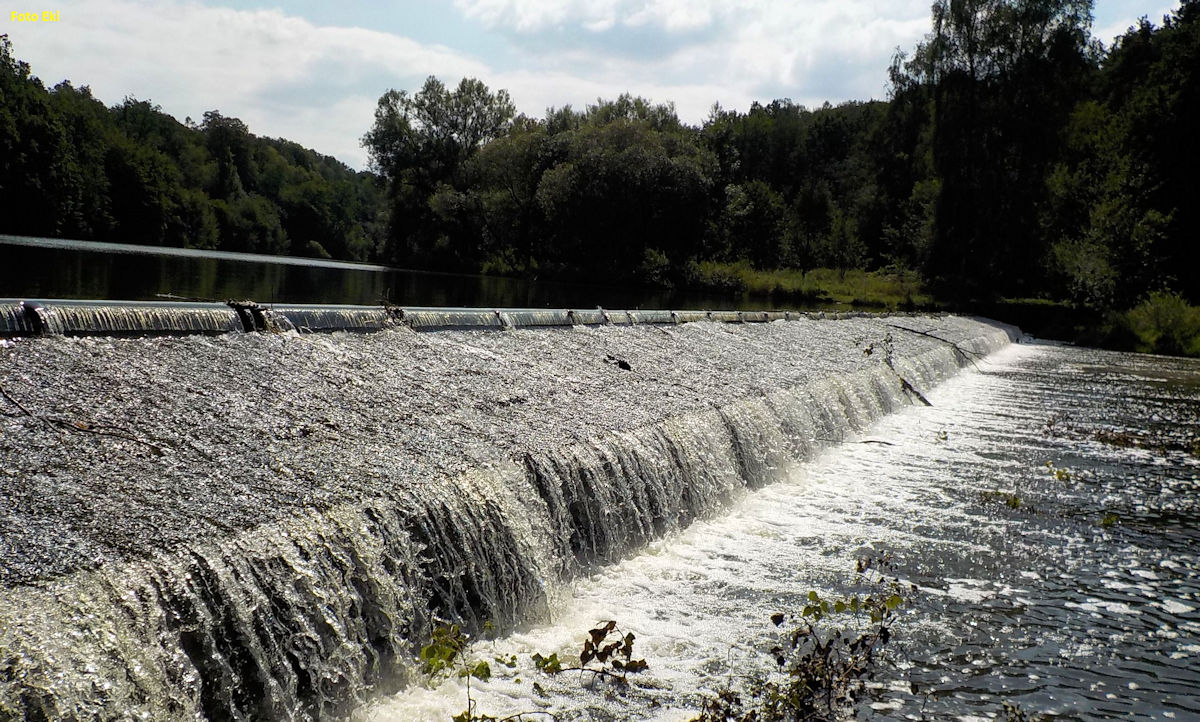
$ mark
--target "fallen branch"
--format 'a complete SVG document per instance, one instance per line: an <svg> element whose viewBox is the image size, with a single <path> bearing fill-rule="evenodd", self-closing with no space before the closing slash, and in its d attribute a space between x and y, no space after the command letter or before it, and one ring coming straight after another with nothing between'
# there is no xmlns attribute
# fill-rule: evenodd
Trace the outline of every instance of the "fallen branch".
<svg viewBox="0 0 1200 722"><path fill-rule="evenodd" d="M52 429L63 429L70 432L91 434L119 438L143 445L152 450L157 456L164 453L161 447L153 443L137 437L127 431L111 426L103 425L99 426L91 425L81 421L73 421L34 413L27 408L0 386L0 394L26 416L42 423Z"/></svg>
<svg viewBox="0 0 1200 722"><path fill-rule="evenodd" d="M909 382L897 373L896 374L897 377L901 382L903 390L912 394L922 402L925 406L932 406L932 403L922 394Z"/></svg>
<svg viewBox="0 0 1200 722"><path fill-rule="evenodd" d="M2 394L5 399L15 406L27 416L33 417L37 418L37 417L12 396L0 385L0 394Z"/></svg>
<svg viewBox="0 0 1200 722"><path fill-rule="evenodd" d="M885 324L889 327L926 337L945 343L951 346L956 352L969 361L978 369L974 359L976 358L983 359L983 354L963 348L954 342L936 335L932 333L918 330L903 326L894 324Z"/></svg>

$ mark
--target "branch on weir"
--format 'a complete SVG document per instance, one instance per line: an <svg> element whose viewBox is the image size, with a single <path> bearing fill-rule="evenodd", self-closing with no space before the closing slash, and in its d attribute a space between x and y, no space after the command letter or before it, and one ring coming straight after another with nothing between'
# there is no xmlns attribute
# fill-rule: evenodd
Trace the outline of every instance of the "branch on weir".
<svg viewBox="0 0 1200 722"><path fill-rule="evenodd" d="M933 405L894 367L894 344L890 332L880 343L884 352L883 362L892 372L900 382L902 391L915 397L928 407ZM872 342L864 351L865 356L871 356L876 350L876 344Z"/></svg>
<svg viewBox="0 0 1200 722"><path fill-rule="evenodd" d="M936 335L930 332L922 331L899 325L891 324L884 324L890 327L933 339L949 345L963 358L969 361L978 369L974 359L976 358L983 359L983 354L966 349L954 342Z"/></svg>
<svg viewBox="0 0 1200 722"><path fill-rule="evenodd" d="M122 429L106 425L94 425L81 421L72 421L34 413L27 408L0 386L0 395L22 413L9 416L24 416L37 420L52 429L60 429L76 433L84 433L102 436L107 436L124 439L147 447L157 455L161 456L164 452L160 446L140 438Z"/></svg>

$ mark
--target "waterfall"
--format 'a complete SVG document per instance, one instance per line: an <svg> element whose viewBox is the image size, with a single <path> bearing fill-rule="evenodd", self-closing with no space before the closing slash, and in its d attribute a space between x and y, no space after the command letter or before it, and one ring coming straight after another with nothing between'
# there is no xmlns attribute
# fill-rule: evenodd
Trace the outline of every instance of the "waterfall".
<svg viewBox="0 0 1200 722"><path fill-rule="evenodd" d="M438 620L455 620L471 631L508 630L544 615L566 581L634 553L650 542L720 513L731 501L774 480L911 399L900 378L919 393L1010 340L1012 329L968 319L911 317L639 328L631 311L626 327L554 331L345 334L314 342L286 337L186 338L149 345L140 340L41 339L8 346L10 375L0 377L11 394L21 378L45 378L3 422L6 438L0 452L5 468L44 489L65 487L61 528L47 526L36 495L10 489L0 596L0 719L150 718L317 719L340 715L370 696L405 684L413 652ZM144 403L166 410L137 428L158 451L125 440L64 435L86 459L32 459L29 452L54 418L29 411L35 402L57 397L50 383L66 371L84 376L73 395L104 408L115 369L160 380ZM114 520L72 507L96 502L89 484L129 496L130 517ZM104 548L106 523L146 540L144 549ZM888 363L863 352L864 339L888 339ZM401 433L380 427L395 404L406 404ZM59 555L55 573L28 569L38 554ZM269 400L243 411L234 403L245 388ZM261 431L259 441L238 432L241 413ZM315 420L320 411L347 413L324 423L342 432L326 433ZM295 325L302 310L275 309ZM292 496L304 499L288 509L271 507Z"/></svg>
<svg viewBox="0 0 1200 722"><path fill-rule="evenodd" d="M164 333L217 333L240 332L243 328L234 309L219 303L192 303L96 301L75 301L58 300L51 302L18 302L6 308L0 331L7 335L30 335L39 333L54 335L99 335Z"/></svg>

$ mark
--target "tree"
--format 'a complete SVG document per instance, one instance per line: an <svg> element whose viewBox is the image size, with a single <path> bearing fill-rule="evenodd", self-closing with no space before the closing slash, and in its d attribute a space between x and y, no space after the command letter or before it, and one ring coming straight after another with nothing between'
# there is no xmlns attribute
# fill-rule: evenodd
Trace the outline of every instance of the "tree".
<svg viewBox="0 0 1200 722"><path fill-rule="evenodd" d="M362 142L369 152L372 166L389 185L393 203L391 232L394 257L398 260L432 256L439 239L438 218L429 207L428 200L443 183L454 188L460 167L486 143L499 137L506 131L515 113L515 107L505 89L493 93L479 80L465 77L453 92L431 75L420 91L410 96L406 91L388 90L378 101L373 128L364 136Z"/></svg>
<svg viewBox="0 0 1200 722"><path fill-rule="evenodd" d="M0 220L3 232L52 236L58 234L65 211L71 207L71 150L66 133L40 80L33 76L29 65L13 57L11 43L6 35L0 35Z"/></svg>
<svg viewBox="0 0 1200 722"><path fill-rule="evenodd" d="M698 250L711 214L712 180L717 170L716 158L699 143L699 134L679 123L671 106L655 106L645 101L624 96L617 100L591 106L576 122L561 124L569 129L555 135L548 141L562 156L543 174L537 189L537 201L546 223L546 259L554 267L579 273L602 271L616 279L635 280L649 272L660 277L664 263L677 269Z"/></svg>
<svg viewBox="0 0 1200 722"><path fill-rule="evenodd" d="M928 273L942 292L956 298L984 297L1000 293L1031 295L1042 287L1037 269L1042 268L1050 244L1039 232L1039 210L1046 203L1044 179L1057 157L1059 135L1076 104L1087 92L1096 49L1089 44L1091 0L937 0L933 6L933 30L905 66L907 80L901 88L924 84L931 90L933 131L933 166L939 181Z"/></svg>
<svg viewBox="0 0 1200 722"><path fill-rule="evenodd" d="M257 190L257 170L252 158L251 135L246 124L239 119L225 116L215 110L205 112L200 129L204 135L206 146L212 158L217 161L218 173L215 186L209 192L216 197L234 201L247 191Z"/></svg>
<svg viewBox="0 0 1200 722"><path fill-rule="evenodd" d="M520 269L528 276L532 275L539 257L545 257L547 250L543 242L545 219L537 199L537 192L544 173L557 161L545 123L521 117L507 134L490 142L468 163L468 174L475 189L473 208L477 214L481 253L498 270Z"/></svg>
<svg viewBox="0 0 1200 722"><path fill-rule="evenodd" d="M770 269L791 265L791 250L789 242L787 210L783 197L762 180L752 180L745 183L728 186L726 190L726 202L723 214L729 246L737 251L739 256L746 256L757 268Z"/></svg>

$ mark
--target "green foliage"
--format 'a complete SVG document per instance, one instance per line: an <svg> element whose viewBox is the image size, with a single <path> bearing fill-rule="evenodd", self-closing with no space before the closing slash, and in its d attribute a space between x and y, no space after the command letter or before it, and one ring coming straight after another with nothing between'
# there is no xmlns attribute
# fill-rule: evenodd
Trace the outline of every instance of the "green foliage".
<svg viewBox="0 0 1200 722"><path fill-rule="evenodd" d="M1068 482L1072 481L1072 476L1069 470L1065 468L1056 467L1052 461L1047 461L1045 465L1050 475L1059 481Z"/></svg>
<svg viewBox="0 0 1200 722"><path fill-rule="evenodd" d="M751 297L768 297L778 303L791 302L798 304L831 303L890 309L910 309L932 306L933 300L925 291L918 273L909 270L881 269L877 271L816 269L806 272L796 269L761 270L753 268L749 262L723 263L707 261L692 264L686 269L685 283L691 287L731 293L746 294Z"/></svg>
<svg viewBox="0 0 1200 722"><path fill-rule="evenodd" d="M355 260L377 259L384 199L369 174L357 174L339 162L286 141L256 138L242 121L209 110L200 125L182 124L149 102L129 98L109 109L92 97L90 89L65 82L47 91L26 64L15 59L7 36L0 36L0 227L0 232L141 244L276 253L308 250L315 254Z"/></svg>
<svg viewBox="0 0 1200 722"><path fill-rule="evenodd" d="M1138 340L1138 351L1177 355L1200 356L1200 307L1190 306L1179 294L1153 293L1148 299L1125 314L1125 321Z"/></svg>
<svg viewBox="0 0 1200 722"><path fill-rule="evenodd" d="M547 674L557 674L568 671L579 671L581 676L590 675L589 682L604 679L623 686L628 684L628 674L645 671L649 667L645 660L633 658L633 649L636 636L632 633L623 633L612 619L589 630L579 653L579 665L566 667L555 652L546 657L536 652L531 658L537 670Z"/></svg>
<svg viewBox="0 0 1200 722"><path fill-rule="evenodd" d="M448 672L459 666L463 654L469 642L469 638L457 624L439 624L432 632L430 642L421 648L418 659L421 664L421 672L435 678Z"/></svg>
<svg viewBox="0 0 1200 722"><path fill-rule="evenodd" d="M453 91L431 75L420 91L411 95L406 91L389 90L378 100L373 126L361 140L370 153L372 167L388 182L392 201L388 256L391 261L463 268L479 262L480 256L475 225L457 217L474 210L471 201L456 194L466 188L463 167L485 144L503 137L511 123L516 109L506 91L491 92L481 81L465 77Z"/></svg>
<svg viewBox="0 0 1200 722"><path fill-rule="evenodd" d="M588 631L579 655L580 664L566 667L555 652L547 656L535 652L531 659L540 673L554 675L569 671L578 671L590 687L601 679L620 686L628 686L628 676L649 669L644 659L634 659L633 654L635 634L622 632L615 621L607 621ZM520 713L501 718L479 712L471 691L471 680L487 683L493 674L488 661L467 658L470 638L456 624L442 623L434 628L429 642L421 648L418 658L421 671L435 682L451 673L466 681L467 709L451 718L456 722L480 722L488 720L520 720L535 716L556 719L551 713L538 711ZM517 655L493 658L496 663L510 669L518 667ZM539 683L534 682L531 687L539 696L546 693ZM485 623L485 629L491 630L491 623Z"/></svg>
<svg viewBox="0 0 1200 722"><path fill-rule="evenodd" d="M1016 492L991 491L981 493L982 499L986 502L994 502L1001 503L1013 510L1017 510L1023 508L1023 500Z"/></svg>
<svg viewBox="0 0 1200 722"><path fill-rule="evenodd" d="M893 640L893 628L898 620L897 612L909 601L916 588L888 575L892 568L890 558L884 557L860 559L857 566L858 581L868 591L846 597L828 598L815 591L810 592L794 627L781 635L780 642L769 650L781 673L781 678L754 677L745 690L725 689L706 700L697 722L769 722L775 720L841 719L852 715L877 667L889 661L885 648ZM789 615L778 613L770 618L775 627L783 626Z"/></svg>

